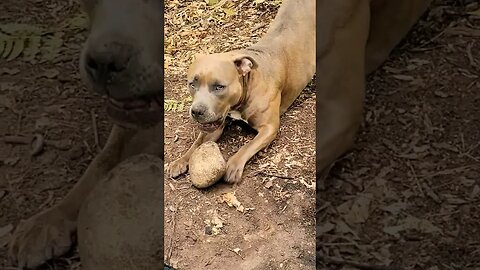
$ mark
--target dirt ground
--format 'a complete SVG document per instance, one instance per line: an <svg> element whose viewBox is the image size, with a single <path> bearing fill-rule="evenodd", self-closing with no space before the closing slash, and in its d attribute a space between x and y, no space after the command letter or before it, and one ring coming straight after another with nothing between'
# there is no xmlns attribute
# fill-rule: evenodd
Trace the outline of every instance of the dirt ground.
<svg viewBox="0 0 480 270"><path fill-rule="evenodd" d="M314 85L310 85L288 113L282 117L282 126L278 139L248 163L244 172L243 183L237 187L220 183L206 190L197 190L191 186L188 174L176 180L165 179L165 259L177 269L313 269L315 265L315 223L314 216L315 194L315 121L315 98ZM220 52L250 45L258 39L267 29L279 6L272 1L257 5L251 0L227 2L224 6L208 6L204 1L172 1L167 3L165 26L166 43L165 48L165 99L177 104L188 106L186 83L186 70L196 52ZM185 152L194 140L196 132L188 114L188 107L177 110L173 109L165 113L165 160L168 164ZM219 143L223 155L228 158L255 135L250 130L233 123L225 132ZM233 193L245 209L241 212L221 201L224 194Z"/></svg>
<svg viewBox="0 0 480 270"><path fill-rule="evenodd" d="M404 269L453 270L480 269L480 83L479 79L480 63L480 10L477 1L436 1L431 10L393 54L385 65L368 79L368 93L364 124L357 139L356 148L337 164L319 196L317 218L319 226L317 232L318 269L395 269L398 265ZM371 268L375 266L390 266L383 268Z"/></svg>
<svg viewBox="0 0 480 270"><path fill-rule="evenodd" d="M23 53L9 61L0 57L0 137L9 136L19 136L27 141L35 135L42 136L46 143L43 151L31 157L32 148L27 144L15 144L0 142L0 269L10 269L6 254L9 235L20 219L27 218L36 213L53 205L63 197L83 172L98 150L96 143L103 145L111 125L106 116L102 99L87 91L80 81L78 70L78 63L80 48L86 37L85 22L79 17L80 7L77 1L48 1L22 0L20 6L18 1L7 0L0 2L0 33L5 34L9 31L14 31L10 36L18 38L28 36ZM79 269L79 261L75 251L68 256L58 259L46 265L43 269ZM30 29L33 26L41 27L41 33ZM22 27L12 27L10 23L22 23ZM37 38L41 40L39 46L33 46Z"/></svg>
<svg viewBox="0 0 480 270"><path fill-rule="evenodd" d="M356 148L337 164L319 196L317 213L318 269L367 269L373 265L402 266L406 269L479 269L480 265L480 100L479 89L480 15L474 1L445 1L436 1L431 10L379 71L369 77L365 122L358 136ZM78 54L86 33L78 18L79 8L77 1L23 0L21 5L12 0L2 0L0 4L0 25L16 22L47 28L40 36L43 44L51 44L36 53L26 52L8 62L0 56L0 137L11 135L29 137L39 134L48 142L42 152L32 157L30 146L0 142L0 269L9 269L6 254L9 235L18 221L53 205L71 188L105 140L111 125L105 114L102 100L85 89L78 76ZM175 180L165 179L165 259L179 269L236 269L240 264L248 269L312 269L314 264L314 215L315 95L312 84L282 119L282 128L277 141L247 164L243 185L233 187L221 184L200 192L190 186L188 176ZM186 150L194 139L194 130L187 114L188 101L185 86L185 70L194 53L202 51L212 52L247 46L260 37L275 14L277 5L267 2L256 6L253 1L237 0L220 7L207 6L204 1L166 1L165 98L168 102L165 117L165 159L170 162ZM227 158L243 143L253 137L252 132L233 125L219 143L223 153ZM79 269L79 259L74 250L70 255L52 261L42 269ZM232 191L244 207L243 213L221 202L222 195Z"/></svg>

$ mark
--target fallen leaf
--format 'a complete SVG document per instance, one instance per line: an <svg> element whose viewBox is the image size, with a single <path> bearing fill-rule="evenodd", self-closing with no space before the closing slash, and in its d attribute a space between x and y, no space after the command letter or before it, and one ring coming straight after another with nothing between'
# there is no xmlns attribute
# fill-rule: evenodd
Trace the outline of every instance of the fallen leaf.
<svg viewBox="0 0 480 270"><path fill-rule="evenodd" d="M348 200L344 202L336 208L339 213L343 215L347 214L350 210L351 207L353 203L351 200Z"/></svg>
<svg viewBox="0 0 480 270"><path fill-rule="evenodd" d="M369 193L367 194L361 194L357 196L352 205L349 212L344 216L346 222L350 224L363 223L367 220L369 216L370 204L372 200L373 196L373 195Z"/></svg>
<svg viewBox="0 0 480 270"><path fill-rule="evenodd" d="M397 203L393 203L387 206L382 206L379 208L390 213L394 215L395 215L399 214L402 210L406 209L406 204L402 202L395 202Z"/></svg>
<svg viewBox="0 0 480 270"><path fill-rule="evenodd" d="M448 36L456 36L475 37L480 37L480 30L467 27L457 26L459 27L452 27L448 28L443 32Z"/></svg>
<svg viewBox="0 0 480 270"><path fill-rule="evenodd" d="M6 235L12 231L14 227L13 226L12 224L9 224L0 228L0 237L2 237Z"/></svg>
<svg viewBox="0 0 480 270"><path fill-rule="evenodd" d="M244 212L244 208L241 204L237 199L233 191L222 195L222 198L223 202L227 203L227 205L231 207L235 207L238 211L243 213Z"/></svg>
<svg viewBox="0 0 480 270"><path fill-rule="evenodd" d="M352 230L349 226L349 225L344 222L340 220L338 221L336 221L335 232L341 234L351 234L357 238L358 240L358 237L354 230Z"/></svg>
<svg viewBox="0 0 480 270"><path fill-rule="evenodd" d="M222 227L223 229L223 221L218 217L218 213L219 212L215 211L211 220L208 219L204 221L205 225L205 234L210 235L216 235L220 234L221 230Z"/></svg>
<svg viewBox="0 0 480 270"><path fill-rule="evenodd" d="M398 80L405 81L413 81L415 78L414 77L409 75L404 75L399 74L395 75L392 75L392 77Z"/></svg>
<svg viewBox="0 0 480 270"><path fill-rule="evenodd" d="M322 224L316 228L317 237L329 232L335 229L335 225L329 222L327 222Z"/></svg>
<svg viewBox="0 0 480 270"><path fill-rule="evenodd" d="M379 174L375 177L375 184L378 186L384 186L386 182L386 177L389 173L393 172L393 168L390 166L386 167L384 167L380 170Z"/></svg>
<svg viewBox="0 0 480 270"><path fill-rule="evenodd" d="M4 107L9 109L13 109L13 108L15 104L14 99L6 95L0 95L0 107Z"/></svg>
<svg viewBox="0 0 480 270"><path fill-rule="evenodd" d="M226 8L223 9L223 10L225 13L227 17L235 15L237 15L237 12L234 10Z"/></svg>
<svg viewBox="0 0 480 270"><path fill-rule="evenodd" d="M454 152L459 152L458 148L447 143L443 142L439 143L432 143L433 146L438 149L443 149L448 150Z"/></svg>
<svg viewBox="0 0 480 270"><path fill-rule="evenodd" d="M13 225L11 224L7 224L9 225L4 226L1 228L0 229L0 248L2 248L8 244L10 240L11 232L13 229Z"/></svg>
<svg viewBox="0 0 480 270"><path fill-rule="evenodd" d="M476 198L480 193L480 187L477 185L475 185L471 192L470 197L472 199Z"/></svg>
<svg viewBox="0 0 480 270"><path fill-rule="evenodd" d="M477 9L477 10L469 12L466 13L468 14L476 17L480 17L480 9Z"/></svg>
<svg viewBox="0 0 480 270"><path fill-rule="evenodd" d="M14 75L19 73L20 71L20 69L16 68L2 68L0 71L0 75L3 74Z"/></svg>
<svg viewBox="0 0 480 270"><path fill-rule="evenodd" d="M448 93L442 92L444 91L437 90L435 91L434 92L435 96L443 98L447 98L449 96Z"/></svg>
<svg viewBox="0 0 480 270"><path fill-rule="evenodd" d="M42 76L47 77L45 78L53 79L57 77L60 73L57 69L53 68L52 69L48 69L43 72Z"/></svg>
<svg viewBox="0 0 480 270"><path fill-rule="evenodd" d="M409 216L399 223L399 225L391 226L387 226L383 228L384 232L395 237L400 237L399 233L408 230L416 230L422 233L429 233L440 232L441 234L441 229L435 226L429 221L425 219L421 219L411 216Z"/></svg>
<svg viewBox="0 0 480 270"><path fill-rule="evenodd" d="M54 127L58 125L55 121L50 119L50 118L44 116L40 118L35 122L35 129L38 130L42 130L46 128L47 129Z"/></svg>
<svg viewBox="0 0 480 270"><path fill-rule="evenodd" d="M12 49L7 59L7 61L11 61L17 58L23 51L25 47L25 39L21 38L14 40Z"/></svg>
<svg viewBox="0 0 480 270"><path fill-rule="evenodd" d="M218 3L220 1L218 0L206 0L204 1L208 4L206 5L212 6Z"/></svg>
<svg viewBox="0 0 480 270"><path fill-rule="evenodd" d="M273 185L273 181L271 180L269 180L264 186L265 188L270 189Z"/></svg>
<svg viewBox="0 0 480 270"><path fill-rule="evenodd" d="M397 68L386 66L384 66L383 69L388 72L390 73L397 74L401 73L404 71L402 70Z"/></svg>
<svg viewBox="0 0 480 270"><path fill-rule="evenodd" d="M7 165L14 166L19 162L20 158L18 157L10 157L12 158L7 158L2 162Z"/></svg>
<svg viewBox="0 0 480 270"><path fill-rule="evenodd" d="M430 149L430 146L428 145L424 145L422 146L414 146L413 148L413 152L418 153L422 153Z"/></svg>
<svg viewBox="0 0 480 270"><path fill-rule="evenodd" d="M453 205L459 205L467 203L467 201L456 196L449 194L443 194L443 195L445 198L446 203Z"/></svg>
<svg viewBox="0 0 480 270"><path fill-rule="evenodd" d="M463 176L461 178L460 176L460 181L465 187L469 187L473 186L476 182L476 180L467 178Z"/></svg>

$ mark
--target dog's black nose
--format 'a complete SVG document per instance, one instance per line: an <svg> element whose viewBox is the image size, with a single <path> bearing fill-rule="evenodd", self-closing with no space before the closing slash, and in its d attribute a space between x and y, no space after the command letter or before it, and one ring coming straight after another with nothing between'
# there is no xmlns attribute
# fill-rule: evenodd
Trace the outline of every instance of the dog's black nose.
<svg viewBox="0 0 480 270"><path fill-rule="evenodd" d="M112 43L108 44L100 44L102 45L91 44L89 49L86 54L85 64L85 68L91 79L96 83L100 83L104 84L109 82L114 79L115 75L125 70L131 57L129 46L123 45L116 43Z"/></svg>
<svg viewBox="0 0 480 270"><path fill-rule="evenodd" d="M197 119L203 117L207 109L204 105L193 105L191 109L191 114L194 119Z"/></svg>

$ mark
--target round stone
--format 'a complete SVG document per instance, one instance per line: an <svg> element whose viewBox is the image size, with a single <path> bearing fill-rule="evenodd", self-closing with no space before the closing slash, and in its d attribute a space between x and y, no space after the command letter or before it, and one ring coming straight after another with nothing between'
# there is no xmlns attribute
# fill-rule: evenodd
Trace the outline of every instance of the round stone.
<svg viewBox="0 0 480 270"><path fill-rule="evenodd" d="M226 162L217 144L214 142L209 141L204 143L197 148L192 154L189 161L189 169L191 181L195 187L200 188L205 188L211 186L223 177L226 171Z"/></svg>

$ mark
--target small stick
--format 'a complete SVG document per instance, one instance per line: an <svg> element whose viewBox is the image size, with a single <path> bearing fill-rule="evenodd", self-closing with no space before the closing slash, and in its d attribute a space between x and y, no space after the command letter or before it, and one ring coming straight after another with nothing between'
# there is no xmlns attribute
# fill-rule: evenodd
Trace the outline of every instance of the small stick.
<svg viewBox="0 0 480 270"><path fill-rule="evenodd" d="M1 140L6 143L13 144L29 144L31 140L29 138L21 136L4 136Z"/></svg>
<svg viewBox="0 0 480 270"><path fill-rule="evenodd" d="M22 119L23 117L22 112L19 112L18 116L17 125L17 133L21 133L22 125Z"/></svg>
<svg viewBox="0 0 480 270"><path fill-rule="evenodd" d="M252 33L266 26L268 24L261 23L263 24L260 24L254 27L251 31Z"/></svg>
<svg viewBox="0 0 480 270"><path fill-rule="evenodd" d="M0 137L0 141L3 141L4 143L11 144L22 144L26 145L31 144L34 139L35 141L36 136L42 136L40 135L34 135L34 137L29 137L10 135L12 136L8 136ZM69 144L65 141L55 141L42 139L44 144L58 149L61 150L69 150L70 148Z"/></svg>
<svg viewBox="0 0 480 270"><path fill-rule="evenodd" d="M234 250L229 248L228 250L232 252L238 256L243 260L245 259L243 256Z"/></svg>
<svg viewBox="0 0 480 270"><path fill-rule="evenodd" d="M169 243L168 259L170 262L173 252L173 242L175 234L176 228L176 214L178 209L175 207L175 211L172 212L172 234ZM176 206L176 204L174 205Z"/></svg>
<svg viewBox="0 0 480 270"><path fill-rule="evenodd" d="M472 48L474 44L474 42L472 42L468 44L466 48L467 56L469 60L471 66L473 67L477 67L477 66L472 53Z"/></svg>
<svg viewBox="0 0 480 270"><path fill-rule="evenodd" d="M93 110L91 110L91 116L92 124L94 135L95 146L96 146L98 152L102 151L99 143L99 139L97 126L96 119L95 111Z"/></svg>
<svg viewBox="0 0 480 270"><path fill-rule="evenodd" d="M259 172L258 171L257 176L258 174L270 177L275 177L283 179L295 179L292 177L279 175L264 173L266 172Z"/></svg>

